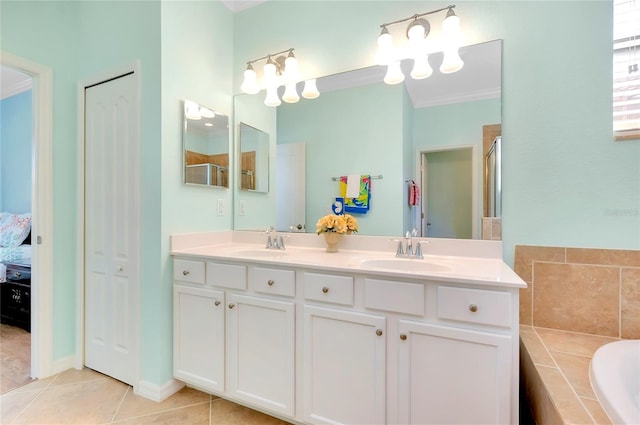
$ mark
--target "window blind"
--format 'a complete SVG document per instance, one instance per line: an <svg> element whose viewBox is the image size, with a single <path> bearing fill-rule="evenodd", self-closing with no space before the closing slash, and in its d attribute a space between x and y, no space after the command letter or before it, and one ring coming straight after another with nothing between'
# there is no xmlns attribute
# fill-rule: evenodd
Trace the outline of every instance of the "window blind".
<svg viewBox="0 0 640 425"><path fill-rule="evenodd" d="M640 137L640 72L639 68L640 58L640 0L614 0L613 69L613 125L616 138L635 138Z"/></svg>

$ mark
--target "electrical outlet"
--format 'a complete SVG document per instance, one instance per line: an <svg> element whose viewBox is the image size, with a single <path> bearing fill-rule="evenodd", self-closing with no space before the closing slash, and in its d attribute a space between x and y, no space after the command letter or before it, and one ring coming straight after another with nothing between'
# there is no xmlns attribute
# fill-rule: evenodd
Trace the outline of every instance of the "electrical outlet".
<svg viewBox="0 0 640 425"><path fill-rule="evenodd" d="M222 199L218 199L217 202L217 215L219 216L223 216L225 213L225 207L224 200Z"/></svg>
<svg viewBox="0 0 640 425"><path fill-rule="evenodd" d="M245 209L245 201L240 199L238 207L239 211L238 213L240 216L244 216L246 212Z"/></svg>

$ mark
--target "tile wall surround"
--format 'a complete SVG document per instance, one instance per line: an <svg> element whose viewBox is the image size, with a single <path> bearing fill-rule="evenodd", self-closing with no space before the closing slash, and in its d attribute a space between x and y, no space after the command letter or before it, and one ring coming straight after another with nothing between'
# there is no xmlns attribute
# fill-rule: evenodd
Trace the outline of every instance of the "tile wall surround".
<svg viewBox="0 0 640 425"><path fill-rule="evenodd" d="M520 357L522 381L535 419L538 423L569 424L607 424L611 423L592 390L589 378L589 364L594 353L601 345L621 339L640 339L640 251L518 245L515 249L514 271L529 285L520 291Z"/></svg>
<svg viewBox="0 0 640 425"><path fill-rule="evenodd" d="M482 217L482 240L502 240L502 227L501 218L493 217Z"/></svg>
<svg viewBox="0 0 640 425"><path fill-rule="evenodd" d="M640 250L620 250L516 245L514 271L527 283L528 287L520 291L520 323L524 325L564 330L623 339L640 339Z"/></svg>

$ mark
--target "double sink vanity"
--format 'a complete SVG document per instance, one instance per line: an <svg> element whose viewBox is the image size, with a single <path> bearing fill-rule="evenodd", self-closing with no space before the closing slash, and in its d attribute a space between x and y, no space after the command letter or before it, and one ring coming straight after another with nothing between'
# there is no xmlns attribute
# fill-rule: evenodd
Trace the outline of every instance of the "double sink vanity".
<svg viewBox="0 0 640 425"><path fill-rule="evenodd" d="M337 424L518 423L518 290L526 285L502 260L502 243L494 241L433 239L424 245L424 259L395 258L397 240L381 236L344 236L338 253L325 253L324 239L313 234L284 234L285 249L265 249L265 233L243 231L172 235L174 286L174 377L188 385L294 423L315 424Z"/></svg>

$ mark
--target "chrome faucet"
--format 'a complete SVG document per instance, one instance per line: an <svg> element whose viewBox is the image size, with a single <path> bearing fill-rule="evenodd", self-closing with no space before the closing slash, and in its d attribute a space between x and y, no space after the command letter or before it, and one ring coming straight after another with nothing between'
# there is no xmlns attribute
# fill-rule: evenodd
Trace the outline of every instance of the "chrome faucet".
<svg viewBox="0 0 640 425"><path fill-rule="evenodd" d="M404 241L405 247L403 247L403 241L398 239L398 244L396 253L396 257L401 258L409 258L424 259L421 246L421 241L417 241L414 249L414 237L417 237L417 231L415 228L410 231L406 232Z"/></svg>
<svg viewBox="0 0 640 425"><path fill-rule="evenodd" d="M267 240L265 248L268 249L277 249L282 250L286 249L282 235L278 235L273 226L271 226L266 230Z"/></svg>

